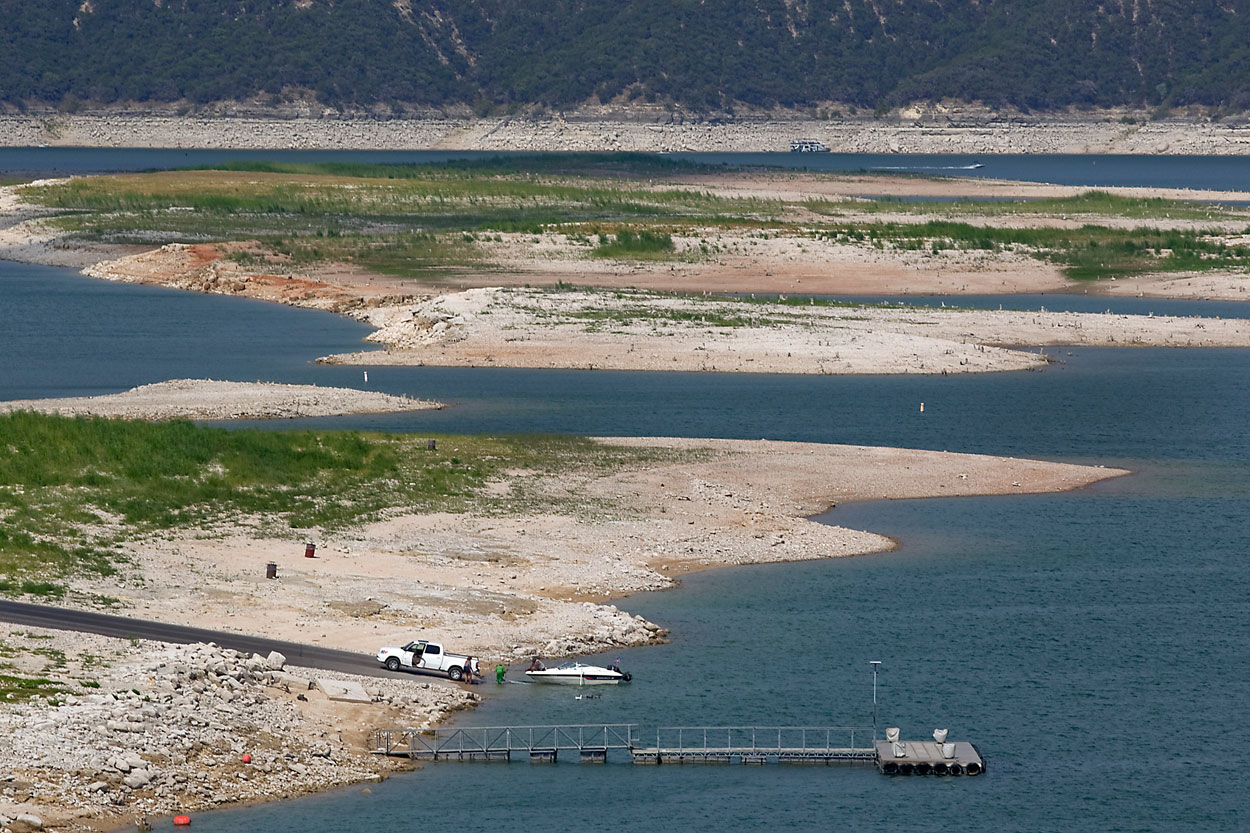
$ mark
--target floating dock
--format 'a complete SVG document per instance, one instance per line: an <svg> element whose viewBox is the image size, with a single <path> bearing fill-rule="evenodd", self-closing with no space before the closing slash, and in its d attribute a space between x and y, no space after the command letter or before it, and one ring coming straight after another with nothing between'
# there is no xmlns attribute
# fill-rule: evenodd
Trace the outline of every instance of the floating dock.
<svg viewBox="0 0 1250 833"><path fill-rule="evenodd" d="M562 756L582 763L605 764L614 751L630 763L646 765L696 764L747 765L788 764L810 765L873 764L886 775L979 775L985 771L985 763L975 745L965 742L940 744L933 741L871 741L872 730L843 727L665 727L648 734L645 741L636 724L580 724L576 725L376 730L373 734L373 753L423 760L495 762L527 759L532 763L557 763Z"/></svg>
<svg viewBox="0 0 1250 833"><path fill-rule="evenodd" d="M878 768L885 775L900 775L975 776L985 772L985 762L974 744L968 742L938 743L934 741L876 741L874 758Z"/></svg>

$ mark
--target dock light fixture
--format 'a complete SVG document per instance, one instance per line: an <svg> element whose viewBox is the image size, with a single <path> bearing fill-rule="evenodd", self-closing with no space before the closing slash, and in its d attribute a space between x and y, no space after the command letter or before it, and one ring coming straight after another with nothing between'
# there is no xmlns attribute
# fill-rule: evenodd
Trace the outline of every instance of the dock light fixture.
<svg viewBox="0 0 1250 833"><path fill-rule="evenodd" d="M873 736L874 746L877 739L877 679L878 669L882 662L875 660L869 662L872 667L873 681Z"/></svg>

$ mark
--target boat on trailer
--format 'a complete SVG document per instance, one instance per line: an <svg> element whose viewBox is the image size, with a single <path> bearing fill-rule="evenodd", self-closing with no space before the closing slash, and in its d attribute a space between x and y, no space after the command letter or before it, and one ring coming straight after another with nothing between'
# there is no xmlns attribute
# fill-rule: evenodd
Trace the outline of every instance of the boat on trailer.
<svg viewBox="0 0 1250 833"><path fill-rule="evenodd" d="M615 665L607 667L589 665L577 662L567 662L553 668L546 668L526 671L525 675L532 682L548 683L566 685L604 685L625 683L632 679L632 675L627 672L623 672Z"/></svg>

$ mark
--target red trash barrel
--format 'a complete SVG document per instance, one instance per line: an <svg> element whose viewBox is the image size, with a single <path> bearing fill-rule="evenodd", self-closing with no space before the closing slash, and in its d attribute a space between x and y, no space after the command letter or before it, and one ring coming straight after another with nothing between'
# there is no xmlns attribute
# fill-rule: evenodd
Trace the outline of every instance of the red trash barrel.
<svg viewBox="0 0 1250 833"><path fill-rule="evenodd" d="M316 545L312 542L306 542L305 557L308 558L315 558L315 553Z"/></svg>

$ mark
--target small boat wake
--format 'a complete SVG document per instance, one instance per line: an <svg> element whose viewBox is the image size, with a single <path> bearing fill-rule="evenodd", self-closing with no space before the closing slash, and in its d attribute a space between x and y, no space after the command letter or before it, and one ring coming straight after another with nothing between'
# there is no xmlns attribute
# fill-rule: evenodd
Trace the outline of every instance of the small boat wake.
<svg viewBox="0 0 1250 833"><path fill-rule="evenodd" d="M956 166L878 166L870 168L871 171L959 171L980 169L985 167L984 163L976 162L968 165Z"/></svg>

